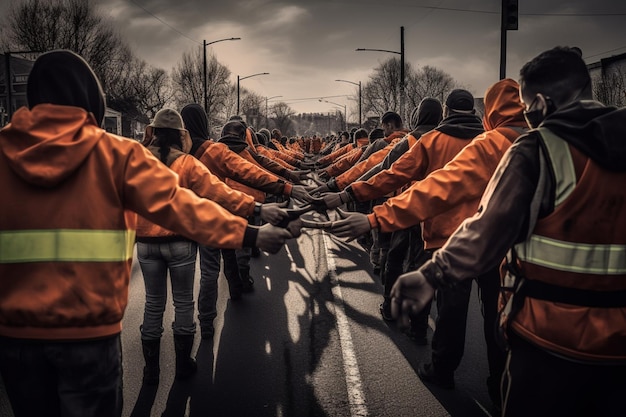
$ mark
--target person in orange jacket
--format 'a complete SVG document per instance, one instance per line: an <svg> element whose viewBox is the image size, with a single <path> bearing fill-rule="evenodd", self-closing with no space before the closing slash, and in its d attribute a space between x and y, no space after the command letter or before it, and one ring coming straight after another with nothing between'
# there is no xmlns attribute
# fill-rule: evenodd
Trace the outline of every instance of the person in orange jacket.
<svg viewBox="0 0 626 417"><path fill-rule="evenodd" d="M181 109L181 115L196 148L196 157L216 176L234 189L253 197L252 204L247 205L246 213L237 213L248 218L256 215L267 221L265 210L272 205L262 204L266 198L266 193L284 193L288 195L297 190L292 188L290 183L286 183L278 177L263 170L231 151L226 146L208 139L208 126L206 114L203 108L197 104L190 104ZM217 314L218 280L222 264L224 275L229 285L229 292L232 300L241 299L241 293L251 291L251 284L241 279L234 249L220 248L204 245L199 245L200 263L200 287L198 297L198 317L202 339L211 339L215 330L213 322ZM242 201L249 200L245 197Z"/></svg>
<svg viewBox="0 0 626 417"><path fill-rule="evenodd" d="M506 367L502 381L503 416L615 416L623 414L626 384L626 214L622 202L626 201L626 154L624 145L626 109L609 107L592 99L591 78L579 48L557 47L539 54L520 69L520 92L525 108L525 116L532 130L518 138L506 152L486 188L476 214L464 222L430 261L417 270L401 276L392 290L392 312L404 326L406 315L419 310L438 288L452 286L504 262L501 276L500 326L508 352Z"/></svg>
<svg viewBox="0 0 626 417"><path fill-rule="evenodd" d="M401 194L379 207L375 207L369 219L353 218L346 222L344 230L336 230L341 235L347 234L347 225L351 222L351 233L356 233L359 228L368 229L370 220L380 221L384 228L409 227L423 222L425 242L432 236L439 236L444 239L451 234L462 221L473 214L478 206L478 202L487 183L504 153L517 137L521 135L527 126L523 116L524 107L519 96L518 85L514 80L506 79L496 83L488 89L485 95L485 113L483 123L487 131L474 139L457 154L444 168L432 172L424 179L416 182ZM422 379L450 388L454 386L453 373L462 358L465 339L465 324L471 286L471 280L452 290L443 290L438 301L439 316L433 340L432 363L421 366L418 372ZM497 346L494 333L497 295L497 268L477 277L480 288L484 315L484 329L490 374L487 381L488 392L495 406L499 404L499 383L504 363L503 355ZM426 229L429 219L438 219L451 213L456 214L446 222L432 223L430 229ZM442 246L441 241L438 246L426 243L426 247L431 255L434 248ZM439 228L435 235L428 231L435 231L435 227Z"/></svg>
<svg viewBox="0 0 626 417"><path fill-rule="evenodd" d="M100 127L105 114L105 100L99 81L87 63L74 52L59 50L41 54L34 63L27 82L28 107L18 108L9 124L0 131L0 188L12 197L0 206L0 338L0 372L15 416L53 415L122 416L121 323L127 304L137 214L191 240L218 247L237 248L257 245L275 253L299 231L283 229L268 224L262 227L250 226L246 220L230 213L215 202L198 197L193 191L179 186L177 175L154 157L141 143L108 133Z"/></svg>
<svg viewBox="0 0 626 417"><path fill-rule="evenodd" d="M249 146L246 140L246 134L249 130L243 122L236 120L231 120L224 125L218 143L224 143L233 152L239 155L251 163L258 165L259 169L264 169L264 162L253 156L249 150ZM243 248L236 251L237 262L239 266L240 277L244 284L244 290L250 293L253 289L254 278L250 274L250 260L252 256L252 248ZM301 199L305 202L310 202L312 198L305 189ZM303 189L303 185L294 185L293 188Z"/></svg>
<svg viewBox="0 0 626 417"><path fill-rule="evenodd" d="M148 385L157 385L159 381L160 343L163 331L163 316L167 299L167 276L169 271L174 304L175 319L172 325L176 358L176 379L187 379L196 372L196 362L191 356L195 332L193 291L197 253L197 243L157 225L139 215L137 226L137 256L144 278L146 300L141 335L142 347L145 363L143 381ZM198 195L216 202L232 213L244 217L248 217L257 209L271 224L277 224L288 214L276 205L261 205L255 202L253 197L232 189L216 177L199 161L188 153L192 146L192 141L179 113L172 109L166 108L157 112L153 121L146 129L146 136L154 136L148 147L152 154L178 174L180 186L191 189ZM227 276L231 298L240 298L242 284L238 274L235 280ZM198 306L201 313L204 307L199 300ZM204 336L205 330L201 319L201 326ZM201 293L205 289L201 283Z"/></svg>

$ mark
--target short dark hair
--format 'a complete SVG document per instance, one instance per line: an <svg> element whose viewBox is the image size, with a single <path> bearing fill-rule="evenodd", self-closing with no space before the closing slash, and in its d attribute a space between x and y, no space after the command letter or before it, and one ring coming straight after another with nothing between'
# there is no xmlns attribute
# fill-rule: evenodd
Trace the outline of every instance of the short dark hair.
<svg viewBox="0 0 626 417"><path fill-rule="evenodd" d="M371 131L370 131L368 136L370 141L370 143L372 143L378 139L384 138L385 137L384 132L384 130L380 128L376 128Z"/></svg>
<svg viewBox="0 0 626 417"><path fill-rule="evenodd" d="M368 133L366 129L362 128L358 128L354 133L354 138L355 140L368 137Z"/></svg>
<svg viewBox="0 0 626 417"><path fill-rule="evenodd" d="M591 81L588 69L581 56L580 48L558 47L545 51L525 64L520 71L520 84L525 95L530 96L540 93L550 97L555 104L559 105L572 99L572 94L577 93L581 95L591 94Z"/></svg>
<svg viewBox="0 0 626 417"><path fill-rule="evenodd" d="M228 122L224 125L222 129L221 136L224 137L230 135L236 136L240 138L245 138L246 134L246 128L241 121L233 120Z"/></svg>
<svg viewBox="0 0 626 417"><path fill-rule="evenodd" d="M382 117L381 118L381 123L392 123L397 127L402 126L402 120L401 116L397 113L392 111L387 111L389 112L384 113Z"/></svg>

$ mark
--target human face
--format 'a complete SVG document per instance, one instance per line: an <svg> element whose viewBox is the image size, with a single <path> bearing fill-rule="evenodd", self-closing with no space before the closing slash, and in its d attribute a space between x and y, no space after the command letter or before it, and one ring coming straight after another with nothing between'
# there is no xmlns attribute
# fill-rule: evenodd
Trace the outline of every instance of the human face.
<svg viewBox="0 0 626 417"><path fill-rule="evenodd" d="M389 136L390 135L394 132L395 126L391 123L385 122L384 124L383 122L381 126L383 129L385 137Z"/></svg>
<svg viewBox="0 0 626 417"><path fill-rule="evenodd" d="M555 110L554 105L550 97L546 96L541 93L537 93L533 96L524 93L522 86L520 89L520 96L525 104L527 109L524 112L524 116L530 128L538 128L545 118Z"/></svg>

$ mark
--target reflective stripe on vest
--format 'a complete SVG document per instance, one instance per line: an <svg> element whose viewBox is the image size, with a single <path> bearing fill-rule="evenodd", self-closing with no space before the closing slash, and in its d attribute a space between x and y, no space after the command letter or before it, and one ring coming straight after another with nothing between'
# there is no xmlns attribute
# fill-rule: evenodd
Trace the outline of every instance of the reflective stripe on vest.
<svg viewBox="0 0 626 417"><path fill-rule="evenodd" d="M531 235L526 242L516 245L515 249L520 260L545 267L567 272L612 275L626 274L626 245L610 244L586 244L562 241L538 235ZM572 192L576 185L576 176L572 156L566 141L560 138L546 128L539 128L554 171L561 174L556 176L555 207L560 205Z"/></svg>
<svg viewBox="0 0 626 417"><path fill-rule="evenodd" d="M563 140L546 128L538 129L541 134L543 141L546 146L554 171L559 173L563 176L557 176L556 180L555 201L555 206L559 205L569 196L576 186L576 175L573 160L567 142Z"/></svg>
<svg viewBox="0 0 626 417"><path fill-rule="evenodd" d="M51 230L32 230L4 231L0 232L0 263L55 262L119 262L131 259L135 236L135 230L89 230L53 229Z"/></svg>
<svg viewBox="0 0 626 417"><path fill-rule="evenodd" d="M553 269L568 272L607 275L615 275L626 274L626 245L594 244L586 244L567 242L536 235L532 235L527 241L522 244L516 245L516 251L520 260Z"/></svg>

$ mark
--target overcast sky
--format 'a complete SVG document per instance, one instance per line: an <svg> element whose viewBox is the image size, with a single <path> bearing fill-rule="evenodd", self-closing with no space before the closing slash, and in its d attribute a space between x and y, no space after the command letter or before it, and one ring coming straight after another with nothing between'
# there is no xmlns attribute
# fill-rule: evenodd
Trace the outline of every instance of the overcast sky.
<svg viewBox="0 0 626 417"><path fill-rule="evenodd" d="M262 0L96 0L102 11L110 16L138 56L153 65L170 70L185 52L200 48L203 42L238 36L242 40L217 43L206 48L232 71L231 80L261 72L271 73L242 81L241 85L264 97L279 96L298 112L334 112L333 104L294 99L355 94L358 87L333 80L340 79L366 83L377 64L395 55L381 52L355 52L356 47L400 51L400 27L405 26L405 60L416 68L426 65L434 66L446 72L479 98L499 77L500 37L500 0L326 0L275 1ZM519 0L519 31L508 31L507 76L516 79L521 65L542 51L560 45L580 47L587 62L626 52L626 2L611 0ZM350 119L358 117L349 113L357 106L344 97L327 99L342 105L347 104Z"/></svg>

